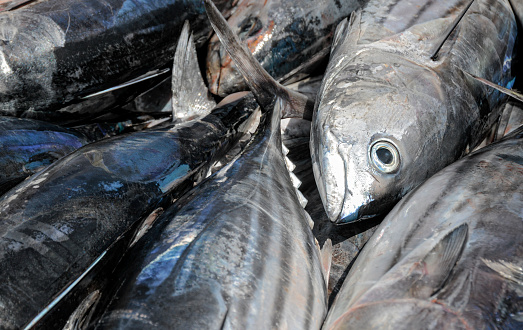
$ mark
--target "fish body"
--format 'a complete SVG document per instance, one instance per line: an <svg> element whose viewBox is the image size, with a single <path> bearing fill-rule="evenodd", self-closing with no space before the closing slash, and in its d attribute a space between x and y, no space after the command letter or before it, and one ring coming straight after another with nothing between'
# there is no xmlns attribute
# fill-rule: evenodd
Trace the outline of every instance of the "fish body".
<svg viewBox="0 0 523 330"><path fill-rule="evenodd" d="M279 88L276 82L269 77L248 51L239 45L239 41L211 1L206 0L205 4L211 23L230 54L238 63L263 111L262 119L253 139L244 151L234 160L199 185L177 202L181 207L173 207L164 213L141 243L146 246L128 254L133 261L131 266L121 272L126 280L116 279L122 286L106 312L96 325L101 328L178 328L182 329L225 328L244 329L257 328L319 328L326 311L326 290L319 253L309 225L309 219L304 211L282 153L280 123L284 107L303 107L306 103L289 101L289 93Z"/></svg>
<svg viewBox="0 0 523 330"><path fill-rule="evenodd" d="M206 20L203 6L200 1L172 0L135 1L127 0L51 0L31 2L14 10L0 13L0 33L2 40L0 47L0 114L21 117L27 117L51 121L74 122L101 112L118 101L114 94L138 93L129 86L124 92L118 91L87 99L83 98L144 76L154 77L151 72L165 68L172 59L180 31L185 20L190 20L196 41L200 46L206 39L210 30Z"/></svg>
<svg viewBox="0 0 523 330"><path fill-rule="evenodd" d="M434 49L441 41L447 29L469 1L457 0L412 2L403 0L374 0L338 26L329 64L317 100L311 132L311 150L316 181L328 216L333 222L344 223L368 218L387 211L404 195L440 169L454 161L481 142L500 115L504 98L502 94L482 85L463 72L468 72L505 86L512 86L514 79L511 64L517 30L513 14L508 1L476 0L444 44L435 60L431 59Z"/></svg>
<svg viewBox="0 0 523 330"><path fill-rule="evenodd" d="M411 329L415 328L432 329L514 329L522 327L523 261L523 241L520 234L523 229L523 201L521 190L523 183L523 126L509 136L469 155L440 171L401 200L387 216L367 243L351 270L326 319L324 329Z"/></svg>
<svg viewBox="0 0 523 330"><path fill-rule="evenodd" d="M254 139L241 156L199 185L180 201L183 206L177 212L168 210L156 223L167 222L164 229L150 240L148 248L131 253L139 256L132 267L127 268L125 273L130 275L99 324L99 328L140 328L144 327L194 329L227 327L235 329L302 328L320 328L326 308L325 287L317 248L304 211L298 200L282 155L279 128L280 114L276 113L266 118Z"/></svg>
<svg viewBox="0 0 523 330"><path fill-rule="evenodd" d="M278 80L330 46L336 24L365 2L365 0L333 1L320 1L302 0L298 1L282 0L254 1L246 0L240 2L228 22L232 29L248 46L253 55L262 65L272 77ZM247 89L247 86L215 35L210 41L207 62L207 78L211 92L221 96Z"/></svg>
<svg viewBox="0 0 523 330"><path fill-rule="evenodd" d="M0 173L0 195L30 175L35 173L51 163L90 142L86 136L71 129L68 129L52 124L35 120L10 117L4 116L0 118L0 167L2 170Z"/></svg>
<svg viewBox="0 0 523 330"><path fill-rule="evenodd" d="M5 280L0 293L1 326L7 328L20 327L48 312L46 308L56 303L58 294L77 279L104 253L110 258L110 248L132 225L149 214L153 209L170 204L171 200L191 187L193 183L204 177L215 159L227 151L241 134L241 126L254 110L240 100L216 109L213 113L199 120L156 130L141 131L105 139L88 145L61 159L9 191L0 201L0 272Z"/></svg>

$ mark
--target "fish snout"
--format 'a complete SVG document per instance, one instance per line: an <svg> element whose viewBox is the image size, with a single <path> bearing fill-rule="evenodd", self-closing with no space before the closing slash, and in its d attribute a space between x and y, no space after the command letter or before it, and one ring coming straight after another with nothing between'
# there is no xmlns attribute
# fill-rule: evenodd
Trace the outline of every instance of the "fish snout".
<svg viewBox="0 0 523 330"><path fill-rule="evenodd" d="M248 89L243 77L241 75L236 69L229 55L219 41L213 42L214 36L210 43L207 59L207 79L209 86L210 93L224 97L233 93L246 90Z"/></svg>

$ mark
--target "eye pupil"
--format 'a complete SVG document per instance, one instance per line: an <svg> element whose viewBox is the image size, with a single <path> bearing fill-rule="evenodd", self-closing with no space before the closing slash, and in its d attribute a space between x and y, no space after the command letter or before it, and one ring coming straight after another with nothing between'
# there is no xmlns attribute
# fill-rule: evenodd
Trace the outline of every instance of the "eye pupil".
<svg viewBox="0 0 523 330"><path fill-rule="evenodd" d="M383 164L390 165L393 161L393 156L392 152L388 149L384 147L381 147L376 150L376 154L378 158Z"/></svg>
<svg viewBox="0 0 523 330"><path fill-rule="evenodd" d="M369 150L369 159L374 168L380 172L385 174L394 173L399 169L401 161L400 156L398 149L392 141L384 139L380 139L372 144Z"/></svg>

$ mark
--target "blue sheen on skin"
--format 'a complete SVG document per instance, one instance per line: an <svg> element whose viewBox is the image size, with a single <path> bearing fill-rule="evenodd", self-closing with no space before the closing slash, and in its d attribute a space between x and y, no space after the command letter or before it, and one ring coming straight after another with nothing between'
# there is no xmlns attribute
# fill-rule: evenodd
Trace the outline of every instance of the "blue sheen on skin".
<svg viewBox="0 0 523 330"><path fill-rule="evenodd" d="M190 170L190 167L186 164L184 164L177 167L170 173L165 177L163 179L159 180L159 184L161 191L165 193L166 192L170 190L175 182L189 174Z"/></svg>

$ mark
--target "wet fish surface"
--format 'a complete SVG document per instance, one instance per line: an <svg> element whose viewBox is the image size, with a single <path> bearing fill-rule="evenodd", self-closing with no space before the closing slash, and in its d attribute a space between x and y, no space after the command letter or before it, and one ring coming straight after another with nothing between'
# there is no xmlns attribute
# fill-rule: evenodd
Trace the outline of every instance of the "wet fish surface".
<svg viewBox="0 0 523 330"><path fill-rule="evenodd" d="M197 44L202 45L210 31L201 1L163 0L144 1L116 0L49 0L31 2L18 9L0 13L0 34L2 41L0 48L0 114L62 122L77 121L108 108L107 104L115 101L110 93L91 99L82 99L89 95L109 89L164 68L172 58L180 31L185 20L190 20Z"/></svg>
<svg viewBox="0 0 523 330"><path fill-rule="evenodd" d="M141 328L146 327L192 329L228 327L236 329L259 328L319 328L326 309L325 286L317 249L303 209L298 200L282 156L279 129L279 114L275 111L272 117L266 118L261 130L246 150L232 165L228 165L190 192L188 196L180 201L184 206L177 212L166 211L159 222L168 221L158 240L150 241L148 248L131 253L140 261L124 273L131 274L113 301L113 305L98 324L99 328Z"/></svg>
<svg viewBox="0 0 523 330"><path fill-rule="evenodd" d="M264 112L259 128L254 138L241 155L194 189L180 200L181 208L176 212L174 207L166 212L156 223L167 223L150 232L150 238L143 244L148 247L128 255L138 256L130 270L122 272L129 275L108 310L97 324L100 328L141 328L145 327L168 328L318 328L326 311L326 290L319 253L309 226L309 220L301 204L282 155L280 125L283 107L296 105L277 94L268 93L259 80L267 75L246 49L241 48L224 19L210 2L205 1L210 19L221 40L234 49L226 48L241 65L254 93Z"/></svg>
<svg viewBox="0 0 523 330"><path fill-rule="evenodd" d="M504 96L480 84L463 72L468 72L505 86L512 87L514 75L511 65L516 35L516 25L510 4L506 1L476 0L442 46L435 61L431 59L435 47L440 44L446 31L458 15L470 1L460 0L411 2L404 0L374 0L338 26L329 64L318 96L311 133L311 148L315 176L325 209L332 222L343 223L365 219L386 212L404 195L440 169L454 161L481 142L500 115Z"/></svg>
<svg viewBox="0 0 523 330"><path fill-rule="evenodd" d="M79 149L15 187L0 200L0 272L5 281L0 291L1 326L7 328L20 327L29 322L56 298L58 293L69 285L106 251L128 228L157 207L167 203L205 176L213 161L226 151L241 134L238 130L252 112L245 102L240 100L219 108L205 118L183 124L156 130L143 131L102 140Z"/></svg>
<svg viewBox="0 0 523 330"><path fill-rule="evenodd" d="M523 126L507 137L467 156L442 170L410 193L389 213L358 257L326 319L324 329L410 329L414 328L433 329L520 329L523 324L523 306L520 301L523 294L523 241L520 234L523 229L523 201L521 190L523 183Z"/></svg>
<svg viewBox="0 0 523 330"><path fill-rule="evenodd" d="M283 0L256 1L245 0L238 3L237 7L228 22L232 29L248 46L253 55L274 79L278 80L315 56L323 52L318 61L325 57L332 41L333 34L336 24L367 1L365 0L335 1L331 0L321 2L306 0L295 1ZM207 78L211 92L221 96L248 89L241 75L236 69L233 62L219 42L215 35L210 41L207 62Z"/></svg>
<svg viewBox="0 0 523 330"><path fill-rule="evenodd" d="M60 158L89 143L90 139L78 132L55 125L35 120L1 116L0 119L0 169L0 195L27 177L35 173Z"/></svg>

